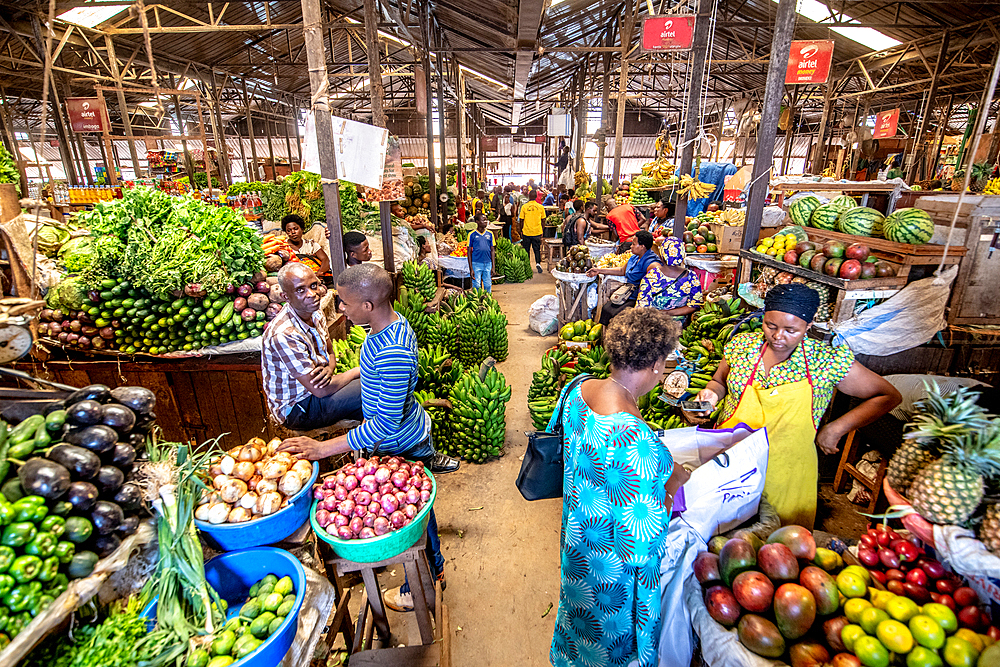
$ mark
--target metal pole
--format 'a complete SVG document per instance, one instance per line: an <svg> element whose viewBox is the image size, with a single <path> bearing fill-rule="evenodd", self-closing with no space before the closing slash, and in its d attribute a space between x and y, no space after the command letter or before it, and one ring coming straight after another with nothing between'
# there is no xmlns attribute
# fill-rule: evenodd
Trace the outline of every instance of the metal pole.
<svg viewBox="0 0 1000 667"><path fill-rule="evenodd" d="M328 100L328 88L329 84L322 24L321 0L301 0L303 21L303 32L307 56L311 95L311 107L314 113L323 193L326 204L326 221L330 233L328 252L334 277L338 276L345 268L338 178L334 147L333 128Z"/></svg>
<svg viewBox="0 0 1000 667"><path fill-rule="evenodd" d="M186 138L181 140L184 157L185 169L188 175L191 190L195 191L195 174L192 159L188 147ZM178 95L173 95L174 108L178 127L178 133L185 136L187 133L181 112L179 97ZM169 80L171 88L176 89L176 83L174 73L169 73ZM211 187L210 174L208 174L208 185Z"/></svg>
<svg viewBox="0 0 1000 667"><path fill-rule="evenodd" d="M217 88L214 71L211 71L210 78L212 103L213 123L213 131L216 137L217 148L220 166L220 170L224 171L226 183L230 185L234 182L231 166L228 156L228 147L226 142L225 127L222 118L220 106L221 100Z"/></svg>
<svg viewBox="0 0 1000 667"><path fill-rule="evenodd" d="M577 134L574 151L576 158L575 162L576 166L575 172L583 167L584 151L585 142L583 138L586 131L586 122L587 112L589 105L586 99L586 80L590 62L589 55L585 57L583 69L580 70L577 100L578 104L577 115ZM557 178L561 175L557 174Z"/></svg>
<svg viewBox="0 0 1000 667"><path fill-rule="evenodd" d="M465 124L464 119L465 109L464 86L464 77L457 66L452 66L453 76L452 78L458 94L455 111L456 156L457 162L456 187L459 200L463 199L463 186L462 181L464 173L464 154L465 150L464 141Z"/></svg>
<svg viewBox="0 0 1000 667"><path fill-rule="evenodd" d="M784 80L796 17L796 0L779 0L776 17L760 123L756 156L754 161L748 201L748 209L742 244L743 249L752 248L760 232L762 214L769 187L769 173L772 167L780 104L784 91Z"/></svg>
<svg viewBox="0 0 1000 667"><path fill-rule="evenodd" d="M217 162L219 172L220 188L224 193L231 182L228 176L224 163L225 144L220 135L215 113L217 105L216 99L211 98L208 113L210 121L210 125L216 149ZM207 144L205 150L205 158L208 158ZM211 173L209 173L209 186L211 189Z"/></svg>
<svg viewBox="0 0 1000 667"><path fill-rule="evenodd" d="M68 134L63 122L58 91L54 77L50 77L49 84L49 89L53 111L52 115L59 146L59 150L70 184L77 185L82 184L78 177ZM37 16L32 15L31 21L37 52L41 54L46 54L46 47L41 35L41 27ZM44 149L43 144L36 155L38 161L45 160L41 153ZM30 128L26 125L26 131L30 132Z"/></svg>
<svg viewBox="0 0 1000 667"><path fill-rule="evenodd" d="M250 112L250 104L245 77L242 81L242 89L246 113L246 122L248 134L250 142L251 154L253 162L252 173L247 175L247 182L260 180L258 169L258 159L252 120ZM320 47L321 51L325 51L325 48L321 42ZM303 8L308 0L302 0ZM327 91L327 86L324 84L323 90ZM310 72L310 80L313 76ZM315 109L315 101L312 107ZM325 59L324 61L324 72L325 70ZM332 135L332 124L331 126L331 137ZM327 96L324 91L324 98ZM331 142L330 146L334 145Z"/></svg>
<svg viewBox="0 0 1000 667"><path fill-rule="evenodd" d="M701 98L706 64L711 18L716 0L700 0L694 30L691 56L690 60L691 74L685 118L685 124L681 152L677 173L678 177L690 173L696 145L700 153L700 141L694 141L699 134L701 119ZM688 198L685 193L677 196L673 231L675 236L681 237L686 227L687 204ZM776 103L780 103L780 96Z"/></svg>
<svg viewBox="0 0 1000 667"><path fill-rule="evenodd" d="M105 35L105 43L108 60L115 83L119 110L124 126L125 132L128 142L133 173L135 178L140 178L142 175L138 160L138 156L129 113L124 93L122 80L118 62L116 56L113 39L110 35Z"/></svg>
<svg viewBox="0 0 1000 667"><path fill-rule="evenodd" d="M826 85L824 93L824 104L817 135L815 146L816 153L813 159L812 172L817 175L821 173L825 165L825 135L831 111L833 91L836 87L836 81L830 80Z"/></svg>
<svg viewBox="0 0 1000 667"><path fill-rule="evenodd" d="M272 122L270 114L264 116L265 132L267 140L268 150L271 169L271 180L276 180L277 176L276 165L274 157L271 124Z"/></svg>
<svg viewBox="0 0 1000 667"><path fill-rule="evenodd" d="M940 76L945 66L950 38L950 32L946 30L943 35L930 86L928 90L926 101L919 120L918 126L913 138L913 149L907 157L909 163L906 173L906 181L912 183L919 166L915 158L924 139L924 134L928 118L933 108Z"/></svg>
<svg viewBox="0 0 1000 667"><path fill-rule="evenodd" d="M438 86L437 93L438 101L439 139L441 155L440 188L441 192L447 192L447 158L446 143L447 139L445 118L446 114L445 99L445 73L443 65L443 57L442 53L439 49L436 54L436 58L438 74ZM438 195L436 189L432 194L435 199ZM445 205L445 217L447 218L447 208ZM436 41L439 41L440 37L438 33Z"/></svg>
<svg viewBox="0 0 1000 667"><path fill-rule="evenodd" d="M601 210L601 198L599 193L603 193L603 185L605 150L607 143L605 128L605 124L608 114L610 91L610 72L611 52L607 51L604 55L604 68L602 80L602 104L601 109L600 136L597 142L598 148L597 172L595 192L598 203L598 210ZM605 36L605 47L610 46L611 37L610 28Z"/></svg>
<svg viewBox="0 0 1000 667"><path fill-rule="evenodd" d="M627 54L631 44L632 33L634 26L637 6L634 0L625 0L625 23L621 36L621 49L620 78L618 95L616 105L617 114L615 140L615 153L613 167L613 184L617 185L620 181L620 172L623 144L623 136L626 108L626 98L628 79L628 64Z"/></svg>
<svg viewBox="0 0 1000 667"><path fill-rule="evenodd" d="M364 0L364 19L371 99L372 116L373 124L381 128L386 128L386 118L383 106L384 89L381 79L381 67L377 27L376 0ZM390 202L386 201L379 201L379 208L381 237L383 248L384 269L391 273L395 273L395 263L392 236Z"/></svg>
<svg viewBox="0 0 1000 667"><path fill-rule="evenodd" d="M794 136L794 127L795 105L798 95L796 91L791 98L789 106L789 121L788 126L785 132L785 142L780 170L781 175L787 174L787 167L791 151L792 144Z"/></svg>
<svg viewBox="0 0 1000 667"><path fill-rule="evenodd" d="M433 100L429 50L430 45L429 14L429 3L425 0L421 5L421 28L424 47L421 51L422 65L424 71L425 87L425 104L426 114L428 186L430 197L430 204L431 222L439 231L443 226L443 222L439 220L433 146L434 138L434 130L432 108L432 98Z"/></svg>

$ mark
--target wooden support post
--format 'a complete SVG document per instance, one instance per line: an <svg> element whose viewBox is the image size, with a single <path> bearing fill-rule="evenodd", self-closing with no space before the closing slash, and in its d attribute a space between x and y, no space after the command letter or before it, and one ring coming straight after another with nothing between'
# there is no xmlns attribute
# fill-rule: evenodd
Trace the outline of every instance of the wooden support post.
<svg viewBox="0 0 1000 667"><path fill-rule="evenodd" d="M780 170L781 175L787 174L787 168L794 138L795 116L795 107L798 97L798 92L794 91L791 96L788 109L789 115L789 121L787 129L785 131L785 139L781 165Z"/></svg>
<svg viewBox="0 0 1000 667"><path fill-rule="evenodd" d="M424 0L421 4L420 11L421 28L424 47L420 52L425 83L424 87L426 116L428 185L431 194L430 203L431 223L440 231L443 227L444 221L439 219L434 155L433 147L434 141L432 77L431 79L429 48L430 44L430 10L428 1Z"/></svg>
<svg viewBox="0 0 1000 667"><path fill-rule="evenodd" d="M242 81L242 88L246 117L246 121L248 136L250 141L251 155L253 163L251 173L247 174L247 182L257 181L261 178L258 172L258 161L253 124L253 120L251 116L249 99L245 77ZM324 92L324 104L326 101L326 92L329 84L325 83L322 89ZM319 47L322 53L325 49L321 42ZM304 6L307 0L302 0ZM324 61L324 72L325 70L325 59ZM332 124L331 126L331 137L332 135ZM312 80L312 74L309 79ZM315 110L315 101L313 107ZM339 189L338 191L338 200L339 198Z"/></svg>
<svg viewBox="0 0 1000 667"><path fill-rule="evenodd" d="M949 94L946 104L942 112L941 121L938 130L939 137L934 152L932 166L926 178L931 179L936 178L937 169L940 158L940 153L944 138L946 133L952 110L952 105L954 94Z"/></svg>
<svg viewBox="0 0 1000 667"><path fill-rule="evenodd" d="M946 30L943 35L931 82L923 109L920 116L917 129L913 137L912 150L908 157L909 164L906 170L906 181L912 184L919 166L915 158L923 141L928 118L933 108L940 77L946 63L951 32Z"/></svg>
<svg viewBox="0 0 1000 667"><path fill-rule="evenodd" d="M819 125L815 147L816 154L813 159L812 168L812 172L817 175L821 173L825 167L826 150L825 150L826 132L832 106L832 99L837 83L834 79L827 82L824 93L824 105Z"/></svg>
<svg viewBox="0 0 1000 667"><path fill-rule="evenodd" d="M345 269L345 261L337 168L334 150L334 138L328 96L329 83L323 34L321 0L301 0L304 39L307 56L311 95L311 108L314 114L323 193L326 204L326 222L330 233L328 250L333 274L335 278ZM247 107L249 121L249 104Z"/></svg>
<svg viewBox="0 0 1000 667"><path fill-rule="evenodd" d="M623 143L623 135L627 101L626 95L627 91L629 62L627 56L631 44L631 40L636 18L637 4L634 0L625 0L624 10L625 18L623 29L621 33L621 54L619 87L616 108L617 113L615 137L615 151L613 169L613 188L620 182L620 173ZM702 0L703 4L709 0Z"/></svg>
<svg viewBox="0 0 1000 667"><path fill-rule="evenodd" d="M297 104L293 102L293 115L295 122L294 124L296 141L295 140L296 152L300 169L302 164L302 142L299 133L299 125L300 113Z"/></svg>
<svg viewBox="0 0 1000 667"><path fill-rule="evenodd" d="M268 114L264 116L265 131L267 142L269 158L271 170L271 180L276 179L277 175L276 170L276 164L274 156L273 143L273 135L271 127L272 123L272 116ZM266 176L266 169L265 171L265 178Z"/></svg>
<svg viewBox="0 0 1000 667"><path fill-rule="evenodd" d="M690 85L685 115L685 122L682 142L683 146L677 171L677 177L690 174L695 150L700 150L700 141L693 141L698 136L701 122L701 100L707 56L711 17L716 0L700 0L694 30L689 66L691 70ZM682 194L677 197L675 211L674 236L681 237L685 229L688 196ZM773 162L769 158L768 166ZM781 103L779 97L776 104Z"/></svg>
<svg viewBox="0 0 1000 667"><path fill-rule="evenodd" d="M436 59L438 74L438 82L437 93L438 101L439 139L441 159L440 174L440 188L441 192L447 192L447 155L446 146L447 136L446 132L445 81L445 71L443 65L443 56L440 48L436 54ZM448 213L447 206L442 202L438 205L445 207L444 217L447 221ZM438 198L438 190L432 190L431 197ZM440 36L438 32L435 41L440 43Z"/></svg>
<svg viewBox="0 0 1000 667"><path fill-rule="evenodd" d="M587 111L589 106L586 96L586 80L589 68L590 57L587 55L584 60L584 64L580 72L577 93L577 107L576 138L574 150L575 156L575 172L583 168L584 160L584 136L586 132L587 121ZM557 174L558 179L562 174Z"/></svg>
<svg viewBox="0 0 1000 667"><path fill-rule="evenodd" d="M465 195L462 182L465 164L465 132L464 117L465 113L464 78L456 61L452 59L452 81L456 88L458 95L455 106L456 159L457 166L456 181L456 188L458 199L462 200Z"/></svg>
<svg viewBox="0 0 1000 667"><path fill-rule="evenodd" d="M59 145L60 155L67 175L71 184L76 185L82 184L78 177L76 167L74 163L72 150L70 146L70 139L67 129L64 125L62 110L56 83L53 77L49 77L49 101L52 105L52 116ZM42 38L41 25L37 16L32 14L31 23L37 52L45 59L46 49L45 42ZM35 156L39 164L44 158L42 154L43 147L39 146ZM30 128L25 122L26 129L30 134Z"/></svg>
<svg viewBox="0 0 1000 667"><path fill-rule="evenodd" d="M184 159L185 169L189 179L189 183L192 191L196 190L195 179L195 175L193 163L188 147L186 138L181 140ZM186 126L182 117L179 96L172 95L178 131L182 135L187 135ZM175 76L173 73L169 73L169 82L172 89L177 90ZM210 179L207 184L211 185Z"/></svg>
<svg viewBox="0 0 1000 667"><path fill-rule="evenodd" d="M116 88L118 107L128 142L133 174L135 178L140 178L142 174L139 164L131 122L130 116L124 93L122 79L116 55L113 38L109 35L105 35L105 42L107 57Z"/></svg>
<svg viewBox="0 0 1000 667"><path fill-rule="evenodd" d="M376 0L364 0L364 17L367 55L371 97L372 119L373 124L382 128L386 127L386 118L383 106L384 90L381 79L381 68L377 27ZM389 273L395 273L395 265L391 222L390 201L379 201L379 207L381 238L382 242L384 267Z"/></svg>
<svg viewBox="0 0 1000 667"><path fill-rule="evenodd" d="M212 102L211 109L214 118L213 125L213 133L216 139L217 149L220 167L220 171L225 174L225 181L227 185L231 185L234 181L230 162L228 156L228 147L226 142L225 129L220 109L221 100L217 88L215 77L215 71L209 72Z"/></svg>
<svg viewBox="0 0 1000 667"><path fill-rule="evenodd" d="M287 158L289 163L289 167L290 171L295 171L292 153L289 123L293 123L293 126L297 127L293 118L290 117L283 122L284 128L284 136L286 147Z"/></svg>
<svg viewBox="0 0 1000 667"><path fill-rule="evenodd" d="M796 0L779 0L778 4L762 109L762 115L758 133L758 143L752 173L746 222L743 235L742 249L751 249L759 236L764 205L769 188L769 173L773 164L774 147L781 101L784 94L784 80L796 17Z"/></svg>
<svg viewBox="0 0 1000 667"><path fill-rule="evenodd" d="M606 131L610 93L610 77L611 51L604 51L604 67L602 79L602 99L600 128L601 132L597 142L598 148L598 154L596 184L594 191L597 195L598 211L602 209L600 193L603 193L604 169L605 150L607 144ZM611 46L611 33L610 29L606 32L604 44L606 48Z"/></svg>

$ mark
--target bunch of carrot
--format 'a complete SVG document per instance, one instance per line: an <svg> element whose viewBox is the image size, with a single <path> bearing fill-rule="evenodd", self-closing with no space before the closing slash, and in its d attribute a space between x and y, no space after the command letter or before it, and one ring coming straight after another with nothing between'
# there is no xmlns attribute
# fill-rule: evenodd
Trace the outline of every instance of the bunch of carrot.
<svg viewBox="0 0 1000 667"><path fill-rule="evenodd" d="M289 261L298 261L295 252L288 243L286 238L270 233L263 236L262 247L265 255L276 254L279 250L283 250L288 253L290 257Z"/></svg>

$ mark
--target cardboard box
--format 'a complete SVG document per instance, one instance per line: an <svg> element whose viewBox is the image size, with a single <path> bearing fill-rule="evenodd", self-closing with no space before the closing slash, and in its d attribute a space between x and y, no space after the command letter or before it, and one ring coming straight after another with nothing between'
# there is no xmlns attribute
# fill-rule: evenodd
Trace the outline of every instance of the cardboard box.
<svg viewBox="0 0 1000 667"><path fill-rule="evenodd" d="M717 252L724 254L738 254L742 245L744 227L738 227L720 224L721 223L709 223L709 227L711 231L716 237ZM774 235L782 228L778 227L763 227L762 225L759 238L769 237Z"/></svg>

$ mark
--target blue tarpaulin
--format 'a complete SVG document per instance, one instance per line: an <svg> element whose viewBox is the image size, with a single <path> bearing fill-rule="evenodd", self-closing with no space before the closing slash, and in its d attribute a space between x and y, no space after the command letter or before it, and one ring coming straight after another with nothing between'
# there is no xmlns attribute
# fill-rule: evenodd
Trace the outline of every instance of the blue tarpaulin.
<svg viewBox="0 0 1000 667"><path fill-rule="evenodd" d="M731 163L719 163L702 161L698 178L703 183L715 184L716 188L708 198L689 200L687 204L687 216L695 216L704 211L709 203L713 201L722 201L724 184L726 178L736 173L737 169L736 165ZM691 176L695 177L695 165L692 163Z"/></svg>

